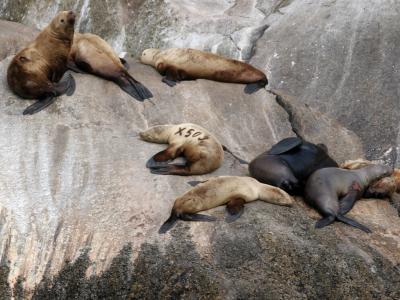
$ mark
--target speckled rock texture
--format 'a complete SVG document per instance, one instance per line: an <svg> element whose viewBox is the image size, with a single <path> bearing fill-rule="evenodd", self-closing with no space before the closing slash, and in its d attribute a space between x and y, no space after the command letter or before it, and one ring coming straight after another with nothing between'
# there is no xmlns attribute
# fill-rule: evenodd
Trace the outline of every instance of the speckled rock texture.
<svg viewBox="0 0 400 300"><path fill-rule="evenodd" d="M400 4L394 1L298 0L211 1L171 0L107 1L102 6L96 1L5 1L0 4L0 17L29 25L0 21L0 280L0 299L358 299L400 299L400 237L399 198L397 194L390 200L360 200L348 215L373 229L373 234L367 234L338 222L319 231L313 228L318 215L298 198L294 207L288 209L259 201L247 205L241 219L231 224L224 223L224 207L204 212L219 218L215 223L197 223L179 222L167 235L158 235L158 228L169 215L174 199L191 187L186 182L221 175L248 175L247 168L227 153L222 167L212 174L188 177L152 175L145 167L145 160L166 146L143 142L137 137L140 131L157 124L191 122L207 128L238 156L249 160L283 138L297 135L313 142L326 143L337 162L358 158L381 159L393 164L400 140L399 127L398 72L400 39L398 32ZM172 89L165 85L157 71L130 59L130 73L153 92L155 98L141 103L131 98L112 83L89 75L74 74L78 89L72 97L61 96L52 106L33 116L22 116L22 110L33 102L21 100L11 93L6 84L6 69L14 53L35 35L34 26L42 28L59 9L74 8L78 16L77 26L80 31L91 31L104 37L119 51L128 51L134 58L147 47L187 46L213 51L235 58L247 60L267 73L270 83L266 89L249 96L243 93L243 86L202 80L183 82Z"/></svg>

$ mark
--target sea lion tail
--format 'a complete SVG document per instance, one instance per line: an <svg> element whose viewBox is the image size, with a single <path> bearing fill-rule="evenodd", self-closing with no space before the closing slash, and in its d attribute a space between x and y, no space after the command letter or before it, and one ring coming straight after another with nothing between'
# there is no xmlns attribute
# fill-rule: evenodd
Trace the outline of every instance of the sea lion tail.
<svg viewBox="0 0 400 300"><path fill-rule="evenodd" d="M234 158L238 160L240 164L248 164L250 163L240 158L233 153L231 153L233 152L226 147L227 146L222 145L223 150L227 152L233 156Z"/></svg>
<svg viewBox="0 0 400 300"><path fill-rule="evenodd" d="M367 227L361 224L356 221L341 215L337 215L336 218L338 220L344 223L357 228L367 233L371 233L372 231Z"/></svg>
<svg viewBox="0 0 400 300"><path fill-rule="evenodd" d="M163 224L160 228L158 232L160 234L164 234L173 227L176 222L178 219L178 218L177 214L173 211L170 216Z"/></svg>
<svg viewBox="0 0 400 300"><path fill-rule="evenodd" d="M256 82L250 83L245 86L244 91L247 94L251 94L257 91L262 88L263 88L268 84L268 80L267 79L263 79Z"/></svg>

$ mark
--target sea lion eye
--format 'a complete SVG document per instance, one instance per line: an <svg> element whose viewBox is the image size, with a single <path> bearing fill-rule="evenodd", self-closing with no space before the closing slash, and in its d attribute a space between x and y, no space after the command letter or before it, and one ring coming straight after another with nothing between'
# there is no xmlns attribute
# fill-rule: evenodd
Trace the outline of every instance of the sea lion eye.
<svg viewBox="0 0 400 300"><path fill-rule="evenodd" d="M64 21L64 19L61 19L62 24Z"/></svg>

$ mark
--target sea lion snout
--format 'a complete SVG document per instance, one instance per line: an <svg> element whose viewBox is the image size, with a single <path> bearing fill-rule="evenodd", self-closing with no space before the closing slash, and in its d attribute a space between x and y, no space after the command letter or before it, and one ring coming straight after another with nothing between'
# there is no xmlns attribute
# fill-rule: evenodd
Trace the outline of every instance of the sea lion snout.
<svg viewBox="0 0 400 300"><path fill-rule="evenodd" d="M76 16L75 17L75 13L72 11L68 11L67 16L67 21L70 25L74 25Z"/></svg>

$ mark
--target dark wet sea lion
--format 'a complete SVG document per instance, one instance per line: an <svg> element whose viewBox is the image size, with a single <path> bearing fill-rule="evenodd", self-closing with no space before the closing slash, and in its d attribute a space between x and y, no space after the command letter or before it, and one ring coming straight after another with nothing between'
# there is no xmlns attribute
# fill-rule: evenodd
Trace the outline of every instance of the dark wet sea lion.
<svg viewBox="0 0 400 300"><path fill-rule="evenodd" d="M258 156L250 162L249 169L250 175L261 182L279 187L292 194L301 194L305 183L307 179L315 170L326 167L338 167L337 163L329 156L326 146L322 144L313 144L296 137L290 137L282 140L273 146L272 148Z"/></svg>
<svg viewBox="0 0 400 300"><path fill-rule="evenodd" d="M323 218L316 223L315 228L321 228L326 226L337 220L360 229L366 232L371 232L367 227L355 221L343 216L351 210L357 200L361 198L365 189L367 189L370 184L379 179L390 175L394 171L391 167L380 165L371 165L366 167L355 170L346 170L338 168L324 168L316 171L308 178L305 188L305 199L308 204L314 207L319 211Z"/></svg>
<svg viewBox="0 0 400 300"><path fill-rule="evenodd" d="M156 68L159 73L164 76L163 82L173 87L177 82L184 80L205 79L223 82L248 84L245 88L245 92L250 94L267 85L268 81L266 76L263 72L248 64L243 62L227 58L207 52L188 48L172 48L167 50L153 49L147 49L142 52L141 58L141 62L145 64L151 65Z"/></svg>
<svg viewBox="0 0 400 300"><path fill-rule="evenodd" d="M169 219L160 228L159 233L164 233L170 229L175 223L179 219L187 221L215 221L214 217L198 214L198 212L206 210L227 204L227 210L228 214L227 221L232 221L238 218L243 213L244 204L252 201L259 200L278 205L291 206L294 201L286 192L276 187L260 183L256 180L250 177L230 176L221 176L212 178L197 185L175 200Z"/></svg>
<svg viewBox="0 0 400 300"><path fill-rule="evenodd" d="M75 88L75 83L73 77L69 74L63 77L67 69L67 60L71 48L74 32L75 14L71 11L64 11L59 13L43 31L38 35L36 39L14 57L9 66L7 72L7 81L10 88L14 93L23 98L28 99L39 99L39 101L25 109L24 114L33 114L38 112L53 103L56 97L63 94L72 95Z"/></svg>
<svg viewBox="0 0 400 300"><path fill-rule="evenodd" d="M103 78L114 82L120 86L120 88L139 101L153 97L152 93L142 84L133 78L129 73L125 67L126 63L124 60L120 59L109 44L98 36L93 34L87 33L83 34L75 33L69 59L68 65L71 70L78 72L83 72L93 74Z"/></svg>

